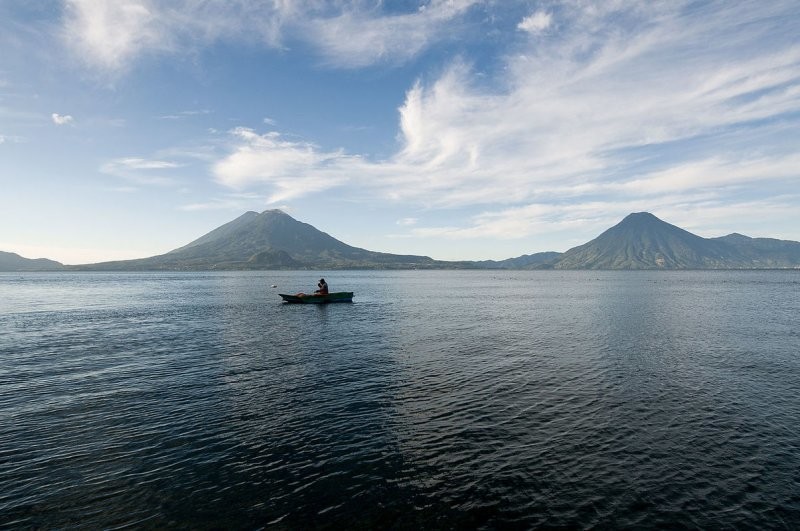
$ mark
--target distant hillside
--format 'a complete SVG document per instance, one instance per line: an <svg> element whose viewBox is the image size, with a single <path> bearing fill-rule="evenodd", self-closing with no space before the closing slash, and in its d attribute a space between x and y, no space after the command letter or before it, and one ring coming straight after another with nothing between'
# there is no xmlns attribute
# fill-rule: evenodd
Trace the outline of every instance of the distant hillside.
<svg viewBox="0 0 800 531"><path fill-rule="evenodd" d="M25 258L15 253L0 251L0 271L5 272L18 272L41 271L55 271L64 269L63 264L55 261L43 258L33 259Z"/></svg>
<svg viewBox="0 0 800 531"><path fill-rule="evenodd" d="M752 238L736 233L711 240L721 242L734 249L742 267L763 268L777 268L800 267L800 242L766 238Z"/></svg>
<svg viewBox="0 0 800 531"><path fill-rule="evenodd" d="M800 266L800 243L766 239L755 239L736 234L718 238L703 238L665 222L650 213L642 212L628 215L621 222L587 243L569 250L561 255L552 266L557 269L714 269L796 267Z"/></svg>
<svg viewBox="0 0 800 531"><path fill-rule="evenodd" d="M800 268L800 242L763 238L751 238L737 233L715 238L703 238L666 222L647 212L633 213L589 242L562 253L544 252L500 260L446 262L424 256L381 253L350 246L306 223L300 222L280 210L268 210L261 213L248 212L189 243L165 254L141 259L68 266L46 259L27 260L14 253L0 252L0 271L104 270L108 271L167 270L171 271L301 269L524 269L737 269Z"/></svg>
<svg viewBox="0 0 800 531"><path fill-rule="evenodd" d="M148 258L86 265L77 268L95 270L200 270L223 269L333 269L356 268L406 269L416 267L426 268L437 267L438 263L429 257L410 255L398 255L369 251L348 245L319 230L308 224L300 222L280 210L268 210L261 213L248 212L184 246L165 254Z"/></svg>
<svg viewBox="0 0 800 531"><path fill-rule="evenodd" d="M547 269L552 268L553 262L562 254L557 252L539 252L541 253L530 254L498 261L490 260L471 262L475 268L486 269Z"/></svg>

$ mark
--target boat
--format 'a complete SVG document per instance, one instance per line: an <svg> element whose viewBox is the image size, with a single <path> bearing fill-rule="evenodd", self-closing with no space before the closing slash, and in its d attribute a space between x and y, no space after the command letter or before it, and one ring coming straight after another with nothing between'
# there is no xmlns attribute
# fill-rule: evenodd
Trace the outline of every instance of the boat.
<svg viewBox="0 0 800 531"><path fill-rule="evenodd" d="M279 294L286 303L317 304L344 302L352 302L353 296L353 292L334 292L322 295L318 294L305 294L301 293L293 295L287 294Z"/></svg>

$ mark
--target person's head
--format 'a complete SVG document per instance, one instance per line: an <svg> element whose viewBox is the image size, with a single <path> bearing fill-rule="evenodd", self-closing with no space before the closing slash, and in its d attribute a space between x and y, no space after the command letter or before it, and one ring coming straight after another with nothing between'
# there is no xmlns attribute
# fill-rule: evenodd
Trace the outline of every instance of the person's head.
<svg viewBox="0 0 800 531"><path fill-rule="evenodd" d="M322 283L326 283L325 282L324 278L321 278L319 282L322 284Z"/></svg>

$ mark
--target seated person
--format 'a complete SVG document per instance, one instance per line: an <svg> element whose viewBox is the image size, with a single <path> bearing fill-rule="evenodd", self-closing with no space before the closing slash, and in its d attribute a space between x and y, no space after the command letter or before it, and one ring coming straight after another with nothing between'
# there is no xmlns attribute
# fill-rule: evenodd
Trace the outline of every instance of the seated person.
<svg viewBox="0 0 800 531"><path fill-rule="evenodd" d="M322 295L326 295L329 293L328 286L324 279L325 278L321 278L318 284L319 289L315 291L315 294Z"/></svg>

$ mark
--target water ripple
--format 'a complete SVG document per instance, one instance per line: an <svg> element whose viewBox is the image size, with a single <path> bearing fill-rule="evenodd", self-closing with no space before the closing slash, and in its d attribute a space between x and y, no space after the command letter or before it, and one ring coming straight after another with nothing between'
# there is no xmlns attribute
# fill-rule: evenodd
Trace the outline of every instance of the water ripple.
<svg viewBox="0 0 800 531"><path fill-rule="evenodd" d="M204 274L54 274L0 275L0 360L0 527L19 528L537 528L745 527L782 529L800 527L800 401L800 334L797 272L627 273L593 272L344 272L324 275L357 292L353 305L283 306L269 285L300 291L310 274L265 272Z"/></svg>

